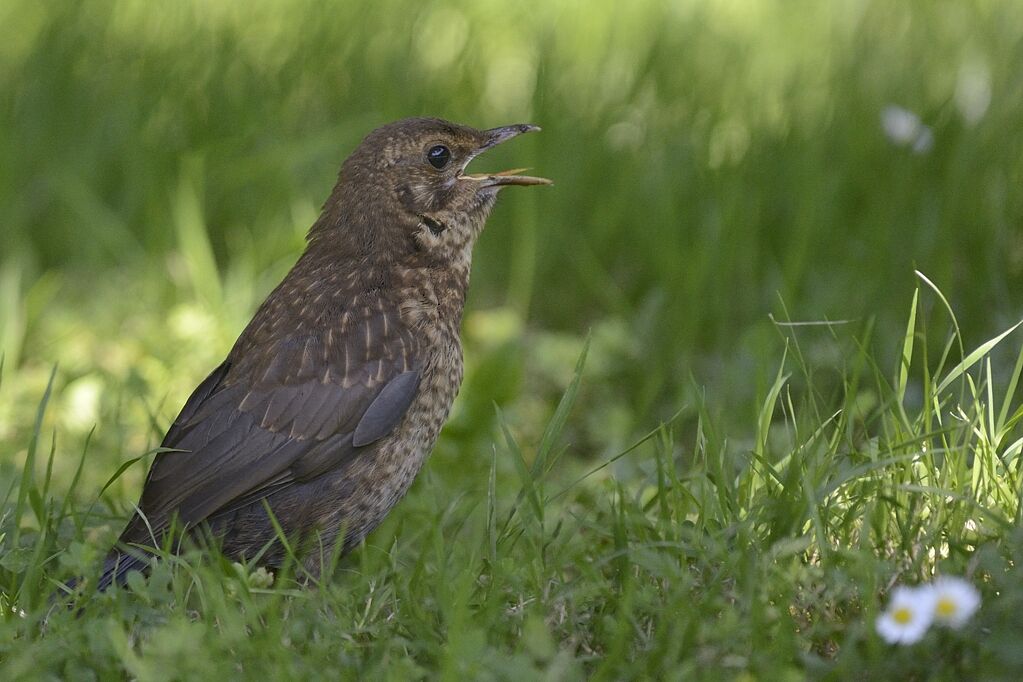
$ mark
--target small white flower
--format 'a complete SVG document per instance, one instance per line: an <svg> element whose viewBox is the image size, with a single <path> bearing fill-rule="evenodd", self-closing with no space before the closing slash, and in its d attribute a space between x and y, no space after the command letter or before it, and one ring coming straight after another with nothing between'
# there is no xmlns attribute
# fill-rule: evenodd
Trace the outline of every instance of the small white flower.
<svg viewBox="0 0 1023 682"><path fill-rule="evenodd" d="M916 113L895 105L888 105L881 111L881 122L883 130L890 140L899 145L905 145L913 143L917 138L923 125Z"/></svg>
<svg viewBox="0 0 1023 682"><path fill-rule="evenodd" d="M932 149L934 142L934 137L931 128L927 126L922 126L918 135L911 148L914 154L921 155L928 153Z"/></svg>
<svg viewBox="0 0 1023 682"><path fill-rule="evenodd" d="M938 577L928 588L932 593L934 613L934 620L939 623L954 628L961 628L979 608L981 600L978 590L970 583L962 578L950 577Z"/></svg>
<svg viewBox="0 0 1023 682"><path fill-rule="evenodd" d="M875 624L878 634L889 643L912 644L918 641L924 636L934 617L933 591L929 588L917 589L899 586L894 589L887 609L877 620Z"/></svg>
<svg viewBox="0 0 1023 682"><path fill-rule="evenodd" d="M920 155L928 153L932 149L934 142L934 137L932 129L923 123L916 113L896 105L888 105L881 111L881 126L888 139L897 146L910 147L913 153Z"/></svg>

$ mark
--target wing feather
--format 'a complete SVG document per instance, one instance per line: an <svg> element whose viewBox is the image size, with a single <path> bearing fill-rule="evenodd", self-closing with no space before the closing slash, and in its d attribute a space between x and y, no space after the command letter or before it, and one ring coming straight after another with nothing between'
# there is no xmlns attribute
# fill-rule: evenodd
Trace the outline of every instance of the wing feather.
<svg viewBox="0 0 1023 682"><path fill-rule="evenodd" d="M193 393L165 437L162 446L176 450L158 455L148 475L139 508L157 534L166 530L175 516L189 526L281 487L318 476L352 458L374 451L369 445L393 431L418 393L421 363L417 339L399 320L368 307L349 317L343 331L336 327L313 332L299 331L267 339L262 345L239 342L226 361L207 377ZM121 542L145 544L151 541L148 529L137 515L122 534Z"/></svg>

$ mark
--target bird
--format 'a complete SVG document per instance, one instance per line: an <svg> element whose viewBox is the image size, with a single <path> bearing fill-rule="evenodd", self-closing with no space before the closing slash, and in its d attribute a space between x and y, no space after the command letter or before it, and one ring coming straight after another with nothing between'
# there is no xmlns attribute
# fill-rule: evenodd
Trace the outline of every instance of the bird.
<svg viewBox="0 0 1023 682"><path fill-rule="evenodd" d="M522 174L527 168L493 173L467 173L467 165L478 155L514 137L541 129L528 123L481 130L437 118L407 118L370 131L341 166L335 186L306 237L306 249L283 280L262 303L221 364L198 385L168 429L147 476L133 516L106 557L97 589L123 584L131 570L147 571L156 548L168 546L167 538L196 538L215 539L226 557L280 568L293 545L299 570L318 580L327 560L358 545L406 493L435 444L464 377L460 325L469 282L473 247L503 187L549 185L549 179Z"/></svg>

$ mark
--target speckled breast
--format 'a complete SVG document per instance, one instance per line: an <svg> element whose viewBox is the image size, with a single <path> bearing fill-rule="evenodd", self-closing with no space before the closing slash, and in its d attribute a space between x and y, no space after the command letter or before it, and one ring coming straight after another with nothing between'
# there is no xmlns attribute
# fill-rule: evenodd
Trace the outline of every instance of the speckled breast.
<svg viewBox="0 0 1023 682"><path fill-rule="evenodd" d="M373 452L360 457L345 469L343 485L347 488L338 522L345 525L347 546L355 544L380 523L393 506L405 495L432 449L449 414L463 377L463 362L459 331L467 277L439 282L446 291L438 291L438 282L414 276L406 280L430 283L401 291L401 313L403 321L421 337L424 349L421 380L418 393L395 432L375 444Z"/></svg>

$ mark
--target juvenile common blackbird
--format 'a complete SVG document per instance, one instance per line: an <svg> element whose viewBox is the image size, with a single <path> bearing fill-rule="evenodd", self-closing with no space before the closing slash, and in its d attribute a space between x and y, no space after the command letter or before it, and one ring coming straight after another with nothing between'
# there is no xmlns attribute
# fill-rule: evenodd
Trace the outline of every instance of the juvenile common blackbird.
<svg viewBox="0 0 1023 682"><path fill-rule="evenodd" d="M478 154L508 139L540 128L523 123L483 131L437 119L411 118L386 125L370 133L342 165L337 184L307 236L307 248L294 267L259 308L224 361L193 392L161 443L175 451L158 454L150 468L136 513L109 554L99 584L100 590L149 563L145 547L160 546L173 526L218 537L227 556L252 558L270 544L261 562L280 566L285 557L266 510L268 506L288 537L307 551L303 565L315 577L340 540L344 550L361 541L405 494L435 443L463 377L459 327L469 278L472 249L501 188L512 185L542 185L551 181L512 172L468 174L465 166Z"/></svg>

